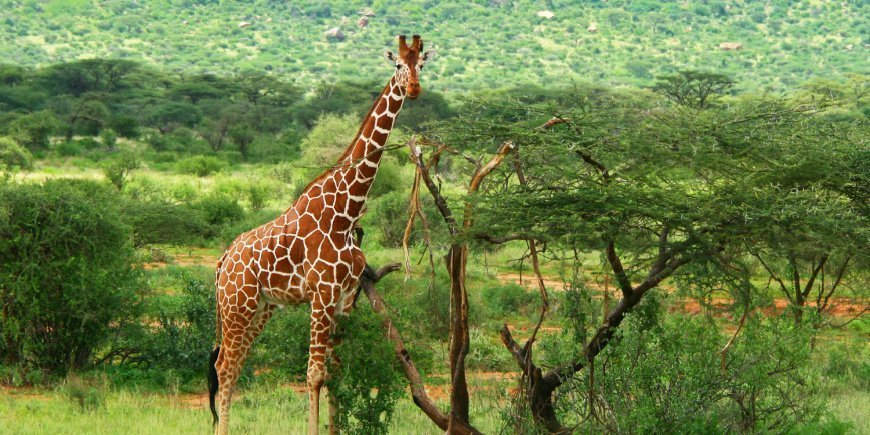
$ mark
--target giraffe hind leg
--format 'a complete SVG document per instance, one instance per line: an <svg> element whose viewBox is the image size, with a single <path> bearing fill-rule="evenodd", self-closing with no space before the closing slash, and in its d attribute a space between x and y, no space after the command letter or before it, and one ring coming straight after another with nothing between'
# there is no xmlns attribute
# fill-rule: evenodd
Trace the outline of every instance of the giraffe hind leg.
<svg viewBox="0 0 870 435"><path fill-rule="evenodd" d="M217 428L215 434L224 435L228 433L229 418L232 396L243 366L244 362L248 355L252 343L262 330L274 311L275 305L265 303L261 300L256 311L240 309L232 314L232 318L224 322L223 335L215 366L217 374L217 395L219 408Z"/></svg>

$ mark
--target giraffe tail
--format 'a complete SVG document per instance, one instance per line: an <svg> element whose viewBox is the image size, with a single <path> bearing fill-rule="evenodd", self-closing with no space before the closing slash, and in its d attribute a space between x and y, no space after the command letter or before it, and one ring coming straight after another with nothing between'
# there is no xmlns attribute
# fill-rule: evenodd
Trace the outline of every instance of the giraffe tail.
<svg viewBox="0 0 870 435"><path fill-rule="evenodd" d="M215 346L211 352L209 361L209 365L207 377L209 392L209 398L210 408L213 418L213 425L217 425L219 418L215 404L215 400L219 385L219 380L217 372L216 365L221 349L222 324L221 317L220 306L217 300L218 296L217 288L218 286L218 277L226 254L225 252L218 262L216 269L216 279L215 283L216 287L215 291L216 301L216 310L215 314L216 320L216 327Z"/></svg>
<svg viewBox="0 0 870 435"><path fill-rule="evenodd" d="M213 425L217 424L219 419L215 404L215 400L219 385L217 370L215 366L221 349L220 344L212 350L210 357L208 376L209 398L210 407L213 418Z"/></svg>

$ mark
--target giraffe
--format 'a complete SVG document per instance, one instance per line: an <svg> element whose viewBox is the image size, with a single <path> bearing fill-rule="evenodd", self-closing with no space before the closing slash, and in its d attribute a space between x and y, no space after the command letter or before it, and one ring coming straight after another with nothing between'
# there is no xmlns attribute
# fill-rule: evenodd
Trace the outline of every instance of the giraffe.
<svg viewBox="0 0 870 435"><path fill-rule="evenodd" d="M227 434L232 394L250 347L278 306L308 303L310 307L310 334L307 382L309 397L308 433L317 435L320 391L327 375L326 361L331 354L333 345L331 334L334 330L337 315L347 315L352 307L354 289L366 266L365 258L354 238L355 225L363 214L366 199L378 169L383 148L406 97L414 100L420 93L419 74L425 62L434 56L434 50L423 52L423 40L416 34L410 44L400 35L398 56L387 49L385 59L395 64L395 73L367 114L354 139L335 165L314 179L286 212L274 220L241 235L226 249L216 266L217 342L211 354L209 374L210 405L217 435ZM334 433L335 403L329 399L329 432ZM219 405L219 414L215 408L216 399Z"/></svg>

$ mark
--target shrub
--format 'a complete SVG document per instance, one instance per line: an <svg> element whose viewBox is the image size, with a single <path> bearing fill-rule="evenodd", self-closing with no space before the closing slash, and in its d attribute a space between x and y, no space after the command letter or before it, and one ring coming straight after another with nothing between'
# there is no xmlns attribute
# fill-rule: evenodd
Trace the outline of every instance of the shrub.
<svg viewBox="0 0 870 435"><path fill-rule="evenodd" d="M51 373L59 373L88 365L94 355L123 321L137 315L139 305L140 271L134 267L135 255L132 245L130 228L123 223L117 205L118 197L98 183L78 180L51 180L43 184L0 185L0 296L4 309L0 324L0 353L7 363L41 368Z"/></svg>
<svg viewBox="0 0 870 435"><path fill-rule="evenodd" d="M83 152L83 148L79 142L75 141L66 141L55 145L54 150L59 156L64 157L71 157L80 156Z"/></svg>
<svg viewBox="0 0 870 435"><path fill-rule="evenodd" d="M309 179L335 164L341 154L349 145L359 127L359 118L355 115L341 115L327 114L319 117L315 126L301 144L302 153L301 166L307 168L305 178Z"/></svg>
<svg viewBox="0 0 870 435"><path fill-rule="evenodd" d="M299 305L285 308L276 312L267 324L252 350L251 363L252 368L268 369L268 376L284 380L289 377L304 380L307 371L310 319L309 311L307 305Z"/></svg>
<svg viewBox="0 0 870 435"><path fill-rule="evenodd" d="M238 221L244 217L244 210L235 198L228 195L216 193L212 193L203 197L192 205L201 212L205 220L210 227L208 236L212 236L219 233L220 227L230 222Z"/></svg>
<svg viewBox="0 0 870 435"><path fill-rule="evenodd" d="M114 149L117 144L117 140L118 136L116 132L111 129L104 129L100 131L100 141L104 147L110 149Z"/></svg>
<svg viewBox="0 0 870 435"><path fill-rule="evenodd" d="M213 282L209 279L199 279L182 272L183 289L177 294L154 299L148 308L148 318L152 319L152 325L139 323L128 326L113 349L113 353L124 356L116 363L124 370L113 377L150 381L158 385L165 385L174 382L186 382L202 379L210 352L214 345L215 337L215 296Z"/></svg>
<svg viewBox="0 0 870 435"><path fill-rule="evenodd" d="M496 317L501 317L510 315L516 313L528 314L537 308L539 301L539 295L517 284L506 284L501 286L487 287L483 292L484 304L491 313Z"/></svg>
<svg viewBox="0 0 870 435"><path fill-rule="evenodd" d="M180 173L192 174L201 177L207 176L224 169L229 165L226 162L218 158L210 156L194 156L179 160L176 164L176 171Z"/></svg>
<svg viewBox="0 0 870 435"><path fill-rule="evenodd" d="M273 190L271 186L265 183L251 182L253 183L248 184L244 193L248 200L249 205L252 211L258 211L264 208L270 196L270 194Z"/></svg>
<svg viewBox="0 0 870 435"><path fill-rule="evenodd" d="M408 197L398 192L391 192L371 202L370 207L373 211L369 220L380 231L380 244L384 247L401 247L403 235L407 221L408 207Z"/></svg>
<svg viewBox="0 0 870 435"><path fill-rule="evenodd" d="M8 137L4 137L0 136L0 170L4 167L10 168L31 169L32 167L32 156L30 152L17 144L14 140Z"/></svg>
<svg viewBox="0 0 870 435"><path fill-rule="evenodd" d="M136 200L126 202L123 211L126 219L133 229L135 245L139 247L150 244L188 245L205 235L208 231L207 223L201 211L187 205L178 205L156 201Z"/></svg>
<svg viewBox="0 0 870 435"><path fill-rule="evenodd" d="M131 154L123 154L117 158L107 162L104 164L103 169L104 174L111 184L116 187L119 191L123 189L127 179L130 173L141 166L141 162L138 158Z"/></svg>
<svg viewBox="0 0 870 435"><path fill-rule="evenodd" d="M563 413L578 416L588 415L591 399L596 409L606 403L608 417L604 420L585 419L585 431L595 432L607 429L628 428L639 433L666 433L687 431L694 433L753 433L760 430L790 433L806 428L818 427L824 406L818 394L818 372L810 369L810 327L794 327L794 321L785 317L774 319L750 318L728 352L724 371L719 352L727 339L709 319L691 316L668 316L656 321L661 306L644 302L622 322L611 342L595 359L594 384L590 385L589 368L558 394L566 399L557 401ZM564 351L566 339L547 339L557 352Z"/></svg>
<svg viewBox="0 0 870 435"><path fill-rule="evenodd" d="M119 115L112 118L109 123L109 127L122 137L134 139L139 137L139 124L136 119L125 115Z"/></svg>
<svg viewBox="0 0 870 435"><path fill-rule="evenodd" d="M270 209L265 209L247 215L242 219L227 223L220 231L218 237L218 241L221 246L227 246L241 234L257 227L276 218L282 211Z"/></svg>
<svg viewBox="0 0 870 435"><path fill-rule="evenodd" d="M385 156L382 160L378 170L377 176L373 184L369 193L369 197L373 199L392 192L401 190L403 186L403 182L401 170L397 162L393 159Z"/></svg>
<svg viewBox="0 0 870 435"><path fill-rule="evenodd" d="M351 316L340 316L336 337L342 341L335 347L335 353L340 361L339 365L330 367L330 376L327 382L329 393L338 400L339 408L335 423L342 430L351 433L387 433L397 399L403 394L403 378L401 377L393 346L385 337L377 314L366 304L359 304Z"/></svg>
<svg viewBox="0 0 870 435"><path fill-rule="evenodd" d="M71 375L66 380L61 390L66 397L72 402L77 411L83 413L88 413L96 411L105 407L105 396L103 392L91 383L86 382L81 378L75 375Z"/></svg>
<svg viewBox="0 0 870 435"><path fill-rule="evenodd" d="M14 139L20 144L33 150L44 149L48 146L50 136L59 130L61 124L51 112L44 110L15 118L10 125L10 130Z"/></svg>

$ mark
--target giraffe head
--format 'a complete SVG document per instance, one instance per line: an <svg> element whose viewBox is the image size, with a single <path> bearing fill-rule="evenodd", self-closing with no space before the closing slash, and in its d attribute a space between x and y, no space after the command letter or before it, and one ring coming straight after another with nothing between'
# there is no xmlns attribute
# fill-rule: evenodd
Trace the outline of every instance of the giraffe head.
<svg viewBox="0 0 870 435"><path fill-rule="evenodd" d="M407 44L406 35L399 35L399 51L397 55L387 49L385 56L388 61L395 64L396 70L395 75L399 83L406 91L408 98L414 99L420 94L421 90L419 82L419 75L421 70L426 62L434 57L434 50L423 51L423 41L419 35L413 35L413 39L410 45Z"/></svg>

